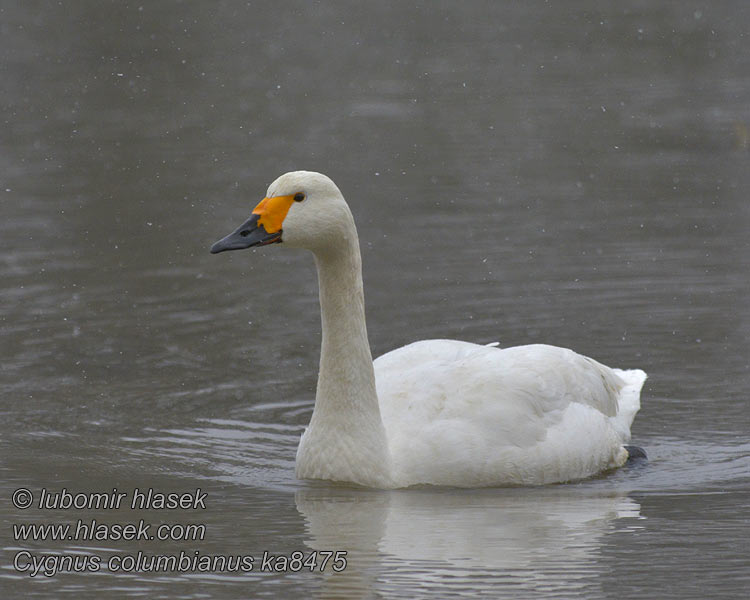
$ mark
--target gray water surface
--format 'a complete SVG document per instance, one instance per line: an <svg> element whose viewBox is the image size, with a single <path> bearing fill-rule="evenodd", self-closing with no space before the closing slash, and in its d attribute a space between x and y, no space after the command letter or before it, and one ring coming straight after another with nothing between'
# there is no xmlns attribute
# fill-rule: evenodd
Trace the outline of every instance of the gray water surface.
<svg viewBox="0 0 750 600"><path fill-rule="evenodd" d="M0 4L0 299L0 515L3 523L0 592L3 598L420 598L744 598L750 582L750 364L750 151L750 9L745 2L405 3L212 2L136 3L80 1ZM572 348L613 367L643 367L649 374L632 434L651 462L584 482L540 488L375 491L297 481L293 473L296 444L312 412L320 338L317 286L311 256L281 246L210 256L208 246L243 221L279 173L300 168L323 171L336 181L353 209L362 247L370 342L375 356L417 339L441 337L505 345L544 342ZM207 493L205 509L16 509L10 499L17 489L81 492L146 490ZM203 540L18 540L13 525L77 522L204 524ZM253 572L111 572L108 558L143 555L253 556ZM262 554L346 550L347 566L342 572L261 572ZM13 560L19 554L101 556L99 571L32 576Z"/></svg>

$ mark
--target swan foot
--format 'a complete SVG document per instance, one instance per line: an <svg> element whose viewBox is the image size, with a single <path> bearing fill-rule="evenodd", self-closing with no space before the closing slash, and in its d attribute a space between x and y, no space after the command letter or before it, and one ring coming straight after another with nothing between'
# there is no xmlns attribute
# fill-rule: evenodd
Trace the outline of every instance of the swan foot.
<svg viewBox="0 0 750 600"><path fill-rule="evenodd" d="M625 445L624 448L628 453L628 457L626 463L628 465L635 465L645 463L649 460L644 449L640 447L636 446L629 445Z"/></svg>

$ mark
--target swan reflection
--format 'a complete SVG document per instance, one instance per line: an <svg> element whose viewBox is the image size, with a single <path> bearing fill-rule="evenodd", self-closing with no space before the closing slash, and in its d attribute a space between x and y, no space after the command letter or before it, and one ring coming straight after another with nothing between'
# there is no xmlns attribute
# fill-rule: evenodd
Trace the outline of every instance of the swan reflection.
<svg viewBox="0 0 750 600"><path fill-rule="evenodd" d="M599 558L607 535L639 528L640 505L623 494L592 495L573 488L531 488L476 490L435 490L425 489L382 492L355 489L310 487L296 492L297 508L306 521L308 537L304 542L314 550L347 550L348 565L344 572L326 575L321 597L368 597L375 591L414 597L417 590L425 593L492 592L492 597L526 590L553 594L596 591L598 584L594 575L600 568Z"/></svg>

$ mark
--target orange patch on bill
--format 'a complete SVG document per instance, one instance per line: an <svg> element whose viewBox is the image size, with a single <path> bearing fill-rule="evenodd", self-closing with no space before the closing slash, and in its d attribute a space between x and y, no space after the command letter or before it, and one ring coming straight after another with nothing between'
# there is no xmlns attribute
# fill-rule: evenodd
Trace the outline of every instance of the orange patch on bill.
<svg viewBox="0 0 750 600"><path fill-rule="evenodd" d="M286 195L268 198L264 198L255 208L252 212L259 215L258 225L263 225L266 233L276 233L282 229L282 224L294 200L294 195Z"/></svg>

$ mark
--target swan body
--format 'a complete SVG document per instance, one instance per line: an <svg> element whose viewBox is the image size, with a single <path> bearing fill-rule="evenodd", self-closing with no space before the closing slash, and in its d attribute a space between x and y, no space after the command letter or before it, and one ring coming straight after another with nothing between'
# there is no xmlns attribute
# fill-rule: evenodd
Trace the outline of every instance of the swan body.
<svg viewBox="0 0 750 600"><path fill-rule="evenodd" d="M568 349L545 345L529 345L503 349L453 340L424 340L396 349L372 361L366 330L359 244L353 217L337 186L319 172L295 171L278 177L246 223L211 247L212 253L274 243L312 250L318 271L322 327L320 367L313 418L301 439L295 459L298 478L337 481L381 488L433 485L464 487L543 484L583 479L624 464L629 456L624 444L630 437L630 426L640 406L640 391L647 375L641 370L614 370Z"/></svg>

